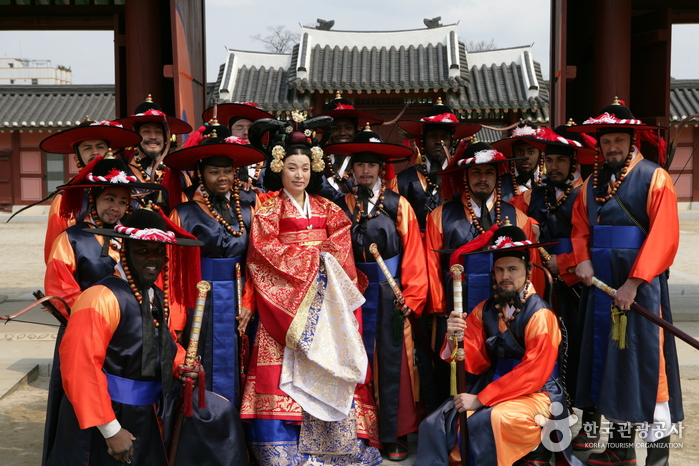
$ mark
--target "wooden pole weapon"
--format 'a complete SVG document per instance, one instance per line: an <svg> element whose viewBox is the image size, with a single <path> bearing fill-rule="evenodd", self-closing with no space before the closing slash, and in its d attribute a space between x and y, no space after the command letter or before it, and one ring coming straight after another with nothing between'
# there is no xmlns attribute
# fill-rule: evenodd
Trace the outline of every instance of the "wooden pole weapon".
<svg viewBox="0 0 699 466"><path fill-rule="evenodd" d="M464 331L456 331L452 338L457 342L456 357L456 385L457 393L466 393L466 373L464 363L465 356L464 343ZM464 311L463 306L462 286L464 267L460 264L455 264L450 269L453 279L453 295L454 311L459 312L463 318ZM469 466L469 440L467 418L467 411L459 413L460 435L461 464L464 466Z"/></svg>
<svg viewBox="0 0 699 466"><path fill-rule="evenodd" d="M657 325L685 342L699 351L699 341L647 309L635 302L633 302L630 309L634 311ZM608 285L596 277L592 277L592 284L605 293L612 297L616 296L617 290Z"/></svg>

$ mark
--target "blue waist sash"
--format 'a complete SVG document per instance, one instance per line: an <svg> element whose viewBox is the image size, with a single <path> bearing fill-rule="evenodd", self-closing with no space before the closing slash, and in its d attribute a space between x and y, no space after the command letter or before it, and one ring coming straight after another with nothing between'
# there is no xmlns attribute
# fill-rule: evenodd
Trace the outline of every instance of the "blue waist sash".
<svg viewBox="0 0 699 466"><path fill-rule="evenodd" d="M233 258L201 258L201 275L203 280L212 281L235 280L235 266L242 261L242 256L238 256Z"/></svg>
<svg viewBox="0 0 699 466"><path fill-rule="evenodd" d="M386 278L376 262L368 263L356 263L356 268L367 276L370 282L364 294L366 301L362 306L362 325L363 333L362 337L370 363L373 364L374 349L377 332L377 323L378 315L381 303L380 288L379 283L386 280ZM392 277L397 277L401 261L401 254L385 260L384 261Z"/></svg>
<svg viewBox="0 0 699 466"><path fill-rule="evenodd" d="M108 384L108 391L112 401L118 402L123 404L141 406L151 405L157 402L160 396L162 389L162 381L142 381L127 379L111 374L105 373Z"/></svg>
<svg viewBox="0 0 699 466"><path fill-rule="evenodd" d="M568 254L572 252L572 244L570 238L552 238L546 241L559 241L559 244L552 245L545 248L549 253L553 255L564 254Z"/></svg>
<svg viewBox="0 0 699 466"><path fill-rule="evenodd" d="M645 239L644 233L636 226L593 225L592 234L592 248L613 249L617 248L634 249L639 249L642 245Z"/></svg>
<svg viewBox="0 0 699 466"><path fill-rule="evenodd" d="M237 328L238 324L236 319L238 304L237 300L235 267L239 262L242 266L243 256L239 256L232 258L201 258L202 279L212 282L212 288L208 301L209 305L206 311L209 315L204 317L204 324L207 328L205 332L206 336L202 350L204 367L207 372L207 379L211 380L210 390L237 404L240 398L238 334Z"/></svg>
<svg viewBox="0 0 699 466"><path fill-rule="evenodd" d="M357 262L356 267L365 274L371 283L387 280L376 262L362 263ZM398 269L401 262L401 256L400 254L388 259L383 259L392 277L396 277L398 273Z"/></svg>

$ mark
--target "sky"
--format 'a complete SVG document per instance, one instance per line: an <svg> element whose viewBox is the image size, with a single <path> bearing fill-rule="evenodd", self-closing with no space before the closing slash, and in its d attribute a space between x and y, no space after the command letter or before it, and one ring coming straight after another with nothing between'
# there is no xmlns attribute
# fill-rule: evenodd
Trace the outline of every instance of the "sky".
<svg viewBox="0 0 699 466"><path fill-rule="evenodd" d="M464 0L434 4L420 0L354 0L350 2L320 2L316 0L297 0L293 2L277 0L206 0L207 82L215 81L219 67L226 59L226 48L238 50L264 51L264 45L251 39L254 34L268 35L268 26L282 26L297 34L300 25L315 25L317 18L336 21L333 30L376 31L424 29L423 19L440 16L443 25L458 23L459 39L464 42L494 41L498 49L533 44L533 57L541 64L544 77L548 80L550 29L550 0ZM61 65L72 68L74 84L108 84L114 82L113 37L112 32L44 31L0 31L0 57L50 60L54 66ZM694 44L699 33L699 25L679 25L673 27L672 61L671 76L677 79L699 79L699 62Z"/></svg>

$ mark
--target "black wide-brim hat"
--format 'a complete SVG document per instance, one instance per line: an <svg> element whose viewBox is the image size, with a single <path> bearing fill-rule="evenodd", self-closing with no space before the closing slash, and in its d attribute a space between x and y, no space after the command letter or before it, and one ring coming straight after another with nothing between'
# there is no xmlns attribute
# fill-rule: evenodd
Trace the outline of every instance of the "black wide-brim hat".
<svg viewBox="0 0 699 466"><path fill-rule="evenodd" d="M461 255L469 255L490 253L496 255L506 255L511 252L525 251L553 245L561 243L558 241L554 241L535 243L531 243L524 232L520 227L511 224L507 220L500 228L492 230L492 234L487 248L462 253Z"/></svg>
<svg viewBox="0 0 699 466"><path fill-rule="evenodd" d="M203 246L204 242L194 239L176 237L173 233L168 231L165 221L158 213L146 208L137 210L132 214L125 218L121 225L117 225L114 229L102 228L85 228L83 231L102 236L143 241L192 247ZM118 228L123 231L117 231Z"/></svg>
<svg viewBox="0 0 699 466"><path fill-rule="evenodd" d="M554 129L544 128L538 133L538 137L528 141L532 146L544 152L549 151L551 147L556 147L575 150L578 163L585 164L590 164L594 163L596 155L595 149L590 148L583 143L580 133L573 133L567 130L571 127L565 125L561 125Z"/></svg>
<svg viewBox="0 0 699 466"><path fill-rule="evenodd" d="M345 118L357 120L357 124L360 126L367 124L372 125L380 125L385 121L380 117L372 113L352 108L342 108L339 109L323 112L314 116L329 116L334 119Z"/></svg>
<svg viewBox="0 0 699 466"><path fill-rule="evenodd" d="M531 125L520 123L517 127L513 129L509 137L492 143L493 147L504 154L508 158L513 159L512 147L516 145L522 143L533 145L531 141L535 140L538 129Z"/></svg>
<svg viewBox="0 0 699 466"><path fill-rule="evenodd" d="M581 125L575 125L568 128L570 132L594 133L602 129L606 130L608 133L610 129L651 130L668 129L661 126L646 125L641 120L635 119L629 108L616 98L613 103L603 108L599 115L595 118L591 118L587 120Z"/></svg>
<svg viewBox="0 0 699 466"><path fill-rule="evenodd" d="M441 97L439 97L436 103L428 109L424 117L419 121L409 120L405 120L397 122L398 126L405 131L410 134L417 137L423 136L424 127L428 125L442 125L450 127L453 131L453 138L460 139L470 136L478 132L483 127L478 124L461 123L450 107L443 104Z"/></svg>
<svg viewBox="0 0 699 466"><path fill-rule="evenodd" d="M373 153L381 156L384 162L398 162L406 159L412 156L413 152L411 148L398 144L388 143L384 143L379 134L366 129L357 133L352 142L332 144L323 148L325 152L343 156L352 156L359 153Z"/></svg>
<svg viewBox="0 0 699 466"><path fill-rule="evenodd" d="M514 158L508 158L488 143L482 142L476 142L469 145L464 151L462 156L458 160L453 159L447 168L436 173L438 175L446 175L464 171L473 166L488 164L500 166L500 164L508 163L514 161L527 159L526 157Z"/></svg>
<svg viewBox="0 0 699 466"><path fill-rule="evenodd" d="M112 150L118 150L123 148L137 145L142 139L139 134L123 127L114 122L105 123L103 122L86 121L74 128L65 130L50 136L41 141L40 148L44 151L49 153L64 154L72 154L75 150L74 146L79 143L88 140L104 140Z"/></svg>
<svg viewBox="0 0 699 466"><path fill-rule="evenodd" d="M141 125L149 123L159 124L168 127L170 134L187 134L191 132L193 128L190 124L177 118L166 115L162 111L150 110L145 113L132 115L128 117L117 120L120 124L134 128L134 125Z"/></svg>
<svg viewBox="0 0 699 466"><path fill-rule="evenodd" d="M335 119L341 118L356 119L358 126L363 126L367 124L372 125L378 125L384 123L384 119L372 113L356 109L348 99L342 97L340 93L338 92L333 100L328 103L324 112L323 112L314 116L329 116Z"/></svg>
<svg viewBox="0 0 699 466"><path fill-rule="evenodd" d="M462 123L452 118L445 118L445 121L430 121L423 119L419 121L407 120L397 122L399 127L413 136L422 137L424 127L428 125L442 125L447 126L453 129L453 139L463 139L476 133L482 129L482 125L478 124Z"/></svg>
<svg viewBox="0 0 699 466"><path fill-rule="evenodd" d="M274 116L263 110L255 104L251 102L237 102L233 103L218 104L216 107L216 119L221 122L226 126L230 126L230 120L234 118L242 118L250 120L252 122L261 119L269 118L274 119ZM214 107L210 107L203 112L202 117L203 121L208 122L214 118Z"/></svg>
<svg viewBox="0 0 699 466"><path fill-rule="evenodd" d="M79 188L110 187L125 187L131 189L156 190L163 190L166 188L160 184L139 182L137 177L133 175L126 165L123 160L117 158L103 157L95 159L82 170L71 182L57 187L56 190L70 190Z"/></svg>
<svg viewBox="0 0 699 466"><path fill-rule="evenodd" d="M165 165L171 168L179 170L194 170L198 161L212 157L222 157L230 159L235 167L241 167L257 163L261 161L265 160L265 154L252 146L228 142L224 139L216 138L206 138L200 145L184 148L167 155L164 160Z"/></svg>
<svg viewBox="0 0 699 466"><path fill-rule="evenodd" d="M149 93L146 100L138 105L131 116L117 120L120 123L133 129L135 124L139 124L154 123L166 126L170 134L186 134L191 132L193 128L186 122L177 118L166 115L158 104L153 102Z"/></svg>

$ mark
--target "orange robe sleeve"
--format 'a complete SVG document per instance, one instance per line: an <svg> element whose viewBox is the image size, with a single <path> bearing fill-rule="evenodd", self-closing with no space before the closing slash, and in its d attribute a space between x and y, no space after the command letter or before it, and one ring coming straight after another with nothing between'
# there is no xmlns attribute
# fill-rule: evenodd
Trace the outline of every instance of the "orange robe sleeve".
<svg viewBox="0 0 699 466"><path fill-rule="evenodd" d="M583 184L573 206L573 211L571 221L572 226L571 241L573 249L573 253L576 264L586 260L590 260L590 229L587 211L587 193L588 187L591 177L589 177Z"/></svg>
<svg viewBox="0 0 699 466"><path fill-rule="evenodd" d="M511 198L508 202L514 206L518 209L525 213L528 213L529 206L531 202L532 189L526 191Z"/></svg>
<svg viewBox="0 0 699 466"><path fill-rule="evenodd" d="M60 216L60 207L62 199L62 194L60 193L53 198L49 211L46 234L45 233L44 252L44 260L46 264L48 264L52 247L54 242L61 233L70 226L75 225L75 219L66 220Z"/></svg>
<svg viewBox="0 0 699 466"><path fill-rule="evenodd" d="M421 316L427 299L428 279L425 273L425 254L420 229L414 212L407 199L401 196L398 208L396 222L396 228L401 237L402 246L401 275L401 283L406 304L417 316Z"/></svg>
<svg viewBox="0 0 699 466"><path fill-rule="evenodd" d="M630 271L629 278L639 278L648 283L672 265L679 245L679 221L676 192L669 174L663 168L657 168L652 177L647 198L646 208L649 218L648 234Z"/></svg>
<svg viewBox="0 0 699 466"><path fill-rule="evenodd" d="M521 363L512 370L487 386L479 393L478 398L484 405L489 406L527 394L533 393L541 389L551 375L558 356L558 348L561 338L557 320L554 313L544 307L532 315L525 329L525 353Z"/></svg>
<svg viewBox="0 0 699 466"><path fill-rule="evenodd" d="M45 292L47 296L58 296L64 299L71 308L83 290L78 283L75 277L77 270L77 266L75 258L75 253L72 247L67 233L64 231L57 237L50 254L45 273L44 286ZM56 302L55 305L66 318L69 318L69 312L61 302ZM119 251L114 251L110 248L109 253L118 263L119 259ZM101 236L95 236L100 244L104 244L105 237Z"/></svg>
<svg viewBox="0 0 699 466"><path fill-rule="evenodd" d="M70 321L59 349L61 361L61 369L63 385L66 395L73 405L81 430L110 422L116 419L112 406L105 374L102 370L108 346L120 320L121 314L117 298L107 287L97 285L90 288L80 295L75 304Z"/></svg>
<svg viewBox="0 0 699 466"><path fill-rule="evenodd" d="M533 242L537 241L534 236L533 225L539 223L534 219L527 216L523 211L516 209L517 214L516 223L524 232L529 240ZM546 277L543 271L539 267L534 267L531 274L531 282L536 292L544 293L546 284ZM531 249L530 252L531 261L536 264L542 265L540 254L537 249Z"/></svg>
<svg viewBox="0 0 699 466"><path fill-rule="evenodd" d="M390 180L390 181L387 188L399 194L398 182L397 175Z"/></svg>
<svg viewBox="0 0 699 466"><path fill-rule="evenodd" d="M62 232L55 240L48 258L44 281L44 288L47 296L58 296L63 298L71 308L82 291L75 278L76 268L75 255L66 233ZM61 301L54 303L64 317L69 318L70 314Z"/></svg>
<svg viewBox="0 0 699 466"><path fill-rule="evenodd" d="M442 214L443 207L439 206L429 214L426 221L425 238L425 250L429 291L428 295L427 310L430 314L441 313L446 313L445 304L444 284L442 280L441 255L438 251L443 249Z"/></svg>

